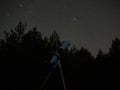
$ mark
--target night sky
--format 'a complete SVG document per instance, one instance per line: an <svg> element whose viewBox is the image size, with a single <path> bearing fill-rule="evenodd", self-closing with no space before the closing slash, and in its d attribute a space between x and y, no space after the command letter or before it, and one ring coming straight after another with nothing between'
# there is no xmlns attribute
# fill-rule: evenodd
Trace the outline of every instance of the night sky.
<svg viewBox="0 0 120 90"><path fill-rule="evenodd" d="M107 51L110 46L111 46L112 40L113 39L117 36L118 37L120 37L120 1L118 0L0 0L0 35L2 38L3 34L4 29L5 30L9 30L10 28L14 28L18 23L20 21L27 22L28 25L27 28L36 27L43 33L41 34L49 36L53 31L54 30L56 30L60 36L62 40L68 40L73 44L74 44L79 48L83 47L82 46L86 48L94 54L96 54L99 48L100 50L100 47L103 51Z"/></svg>

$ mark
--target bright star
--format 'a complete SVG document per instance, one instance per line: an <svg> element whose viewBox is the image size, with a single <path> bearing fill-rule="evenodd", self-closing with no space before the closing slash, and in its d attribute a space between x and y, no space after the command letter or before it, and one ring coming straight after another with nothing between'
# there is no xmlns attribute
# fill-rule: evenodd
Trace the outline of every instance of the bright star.
<svg viewBox="0 0 120 90"><path fill-rule="evenodd" d="M77 19L76 17L73 17L73 18L74 23Z"/></svg>

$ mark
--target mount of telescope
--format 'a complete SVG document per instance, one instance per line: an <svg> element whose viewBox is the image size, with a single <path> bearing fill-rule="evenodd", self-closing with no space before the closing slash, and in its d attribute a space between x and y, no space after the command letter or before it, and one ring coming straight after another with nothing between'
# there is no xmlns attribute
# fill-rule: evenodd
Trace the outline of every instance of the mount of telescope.
<svg viewBox="0 0 120 90"><path fill-rule="evenodd" d="M64 78L62 70L62 66L60 60L60 56L64 53L65 49L69 47L70 45L71 44L67 41L64 41L60 48L58 48L58 49L54 54L50 62L50 63L52 66L52 71L51 69L48 75L42 85L40 89L41 90L42 90L42 89L49 78L52 72L56 67L57 65L59 68L61 77L64 89L65 90L67 90L66 87Z"/></svg>

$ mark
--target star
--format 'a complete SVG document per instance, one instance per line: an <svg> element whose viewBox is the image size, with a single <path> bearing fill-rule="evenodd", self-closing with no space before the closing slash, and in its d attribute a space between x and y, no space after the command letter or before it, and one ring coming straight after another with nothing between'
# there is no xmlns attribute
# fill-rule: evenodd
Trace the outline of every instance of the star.
<svg viewBox="0 0 120 90"><path fill-rule="evenodd" d="M19 3L19 7L21 8L24 7L23 4Z"/></svg>
<svg viewBox="0 0 120 90"><path fill-rule="evenodd" d="M74 22L78 19L76 17L73 17L73 22Z"/></svg>

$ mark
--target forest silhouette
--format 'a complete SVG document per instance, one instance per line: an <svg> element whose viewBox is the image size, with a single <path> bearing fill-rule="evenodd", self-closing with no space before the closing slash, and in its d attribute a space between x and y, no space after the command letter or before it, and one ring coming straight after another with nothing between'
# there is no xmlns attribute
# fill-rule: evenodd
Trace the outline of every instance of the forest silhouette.
<svg viewBox="0 0 120 90"><path fill-rule="evenodd" d="M0 88L7 88L10 90L40 90L40 88L47 75L49 72L51 66L50 62L52 57L54 53L59 47L62 43L60 39L60 37L57 32L54 31L50 36L51 37L42 36L42 33L36 28L32 28L31 30L27 30L26 26L27 25L21 22L13 29L12 29L8 32L4 31L4 35L5 35L4 39L0 39L0 73L1 71L0 80ZM108 53L105 53L101 50L99 50L97 56L95 57L85 48L83 47L79 49L77 49L74 45L70 48L65 50L61 57L61 62L67 90L89 90L87 89L96 90L107 90L112 88L113 84L112 80L118 79L116 78L120 76L115 76L116 74L118 75L118 71L120 56L120 39L116 37L112 42L112 44L110 48L109 49ZM63 87L60 74L58 67L56 67L52 73L52 74L45 85L42 90L63 90ZM114 74L115 74L113 77L112 73L113 65L115 69Z"/></svg>

